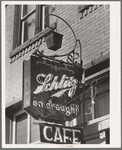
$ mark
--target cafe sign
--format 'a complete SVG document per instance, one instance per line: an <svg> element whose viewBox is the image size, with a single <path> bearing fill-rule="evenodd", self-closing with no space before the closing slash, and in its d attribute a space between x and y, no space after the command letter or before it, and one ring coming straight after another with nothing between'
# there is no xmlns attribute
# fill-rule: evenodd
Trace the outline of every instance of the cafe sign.
<svg viewBox="0 0 122 150"><path fill-rule="evenodd" d="M81 144L83 140L82 140L83 138L82 129L78 128L70 127L66 127L54 125L45 124L41 124L40 127L40 132L41 142L51 143L64 144Z"/></svg>
<svg viewBox="0 0 122 150"><path fill-rule="evenodd" d="M77 98L80 93L79 84L81 82L82 76L82 68L75 65L68 64L64 62L61 62L57 60L53 60L48 58L31 56L30 60L24 62L24 68L23 66L24 71L23 78L23 106L32 116L46 120L50 121L59 122L70 120L77 116L80 112L80 100Z"/></svg>

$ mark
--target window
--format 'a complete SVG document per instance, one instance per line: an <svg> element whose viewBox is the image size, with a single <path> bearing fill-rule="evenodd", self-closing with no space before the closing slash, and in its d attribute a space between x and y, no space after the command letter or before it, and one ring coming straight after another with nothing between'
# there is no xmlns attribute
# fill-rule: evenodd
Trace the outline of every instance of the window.
<svg viewBox="0 0 122 150"><path fill-rule="evenodd" d="M28 114L23 111L19 111L21 112L16 112L18 113L14 114L13 121L13 144L23 144L38 143L40 142L40 132L39 125L36 125L32 123L36 120Z"/></svg>
<svg viewBox="0 0 122 150"><path fill-rule="evenodd" d="M12 142L12 120L8 117L6 115L5 119L6 117L6 144L11 144Z"/></svg>
<svg viewBox="0 0 122 150"><path fill-rule="evenodd" d="M95 100L95 118L101 117L106 115L109 114L109 105L110 107L109 102L109 80L106 78L104 78L99 81L97 87L96 85L97 89L97 92Z"/></svg>
<svg viewBox="0 0 122 150"><path fill-rule="evenodd" d="M22 35L21 39L22 43L23 43L29 39L34 36L35 32L35 25L36 21L35 23L36 16L35 12L36 14L36 5L23 5L22 7L21 14L22 12L21 17L22 31Z"/></svg>
<svg viewBox="0 0 122 150"><path fill-rule="evenodd" d="M16 139L15 144L26 144L27 142L27 114L23 113L24 114L21 114L17 116L16 117Z"/></svg>
<svg viewBox="0 0 122 150"><path fill-rule="evenodd" d="M20 5L18 8L19 14L18 18L20 18L17 20L21 20L18 23L18 43L19 45L22 44L33 37L33 36L41 31L46 27L44 23L44 19L45 15L49 13L49 8L48 6L40 5Z"/></svg>
<svg viewBox="0 0 122 150"><path fill-rule="evenodd" d="M30 143L36 143L40 142L40 126L38 125L33 124L33 123L35 120L32 116L30 122L31 120L31 129L30 134L31 138L30 139Z"/></svg>
<svg viewBox="0 0 122 150"><path fill-rule="evenodd" d="M19 112L14 115L13 122L13 144L27 144L29 140L28 131L29 124L28 119L29 121L29 114L28 116L25 112L21 111Z"/></svg>
<svg viewBox="0 0 122 150"><path fill-rule="evenodd" d="M109 79L108 74L103 74L105 75L98 76L88 81L86 81L86 90L87 92L85 94L85 121L87 121L95 119L106 115L109 114Z"/></svg>
<svg viewBox="0 0 122 150"><path fill-rule="evenodd" d="M94 74L90 75L93 76L89 79L88 80L86 79L84 92L83 91L83 87L81 90L81 95L77 98L79 98L80 112L77 117L74 123L73 124L73 120L68 122L67 120L66 125L67 126L73 126L83 124L83 116L84 118L85 123L86 123L97 118L108 115L110 112L110 110L109 105L110 107L109 100L109 72L107 71L104 73L96 73L96 75ZM83 100L85 96L85 105L84 107ZM84 97L83 96L83 92L84 94L85 92ZM98 74L100 75L97 75Z"/></svg>

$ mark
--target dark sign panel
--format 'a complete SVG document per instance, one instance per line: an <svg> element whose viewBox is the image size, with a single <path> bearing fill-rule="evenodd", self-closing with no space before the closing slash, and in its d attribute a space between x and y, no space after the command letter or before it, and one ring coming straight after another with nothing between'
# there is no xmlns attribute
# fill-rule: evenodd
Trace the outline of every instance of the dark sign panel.
<svg viewBox="0 0 122 150"><path fill-rule="evenodd" d="M30 60L26 62L24 62L24 92L23 90L24 96L23 98L24 100L23 106L32 116L40 118L44 120L50 121L59 122L70 120L77 116L80 111L80 100L77 98L81 91L78 87L80 80L81 82L82 76L82 68L64 63L62 63L58 61L49 59L42 57L36 58L38 57L31 56Z"/></svg>
<svg viewBox="0 0 122 150"><path fill-rule="evenodd" d="M43 124L41 125L40 126L40 132L41 142L51 143L64 144L81 144L83 140L82 140L83 138L82 129L77 128L67 127L52 125L47 124Z"/></svg>

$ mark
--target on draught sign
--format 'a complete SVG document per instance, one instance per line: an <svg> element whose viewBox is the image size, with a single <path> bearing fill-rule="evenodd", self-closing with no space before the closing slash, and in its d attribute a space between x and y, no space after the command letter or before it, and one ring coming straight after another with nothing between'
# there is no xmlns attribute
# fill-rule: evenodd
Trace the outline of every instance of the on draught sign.
<svg viewBox="0 0 122 150"><path fill-rule="evenodd" d="M30 60L24 62L24 71L23 80L24 84L23 91L23 106L35 119L35 117L50 121L59 122L70 120L77 116L79 114L80 110L80 102L79 98L75 98L80 94L79 83L80 81L81 83L82 75L82 68L72 65L64 63L62 63L56 60L52 60L44 57L39 57L39 58L32 56L31 56Z"/></svg>

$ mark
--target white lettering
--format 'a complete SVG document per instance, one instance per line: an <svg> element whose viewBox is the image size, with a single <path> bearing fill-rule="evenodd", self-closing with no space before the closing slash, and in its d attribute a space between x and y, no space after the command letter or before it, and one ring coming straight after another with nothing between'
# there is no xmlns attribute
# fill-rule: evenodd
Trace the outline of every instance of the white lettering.
<svg viewBox="0 0 122 150"><path fill-rule="evenodd" d="M71 133L71 129L65 128L63 128L63 135L64 143L66 143L66 139L71 139L71 137L66 136L66 131L70 131Z"/></svg>
<svg viewBox="0 0 122 150"><path fill-rule="evenodd" d="M66 76L67 75L63 75L61 80L59 84L59 85L60 90L63 86Z"/></svg>
<svg viewBox="0 0 122 150"><path fill-rule="evenodd" d="M45 139L46 140L52 143L54 142L61 143L65 143L80 144L81 142L81 138L78 137L83 135L81 135L81 131L79 129L71 128L64 127L63 129L63 127L46 125L46 126L43 127L43 135ZM51 136L50 134L51 132Z"/></svg>
<svg viewBox="0 0 122 150"><path fill-rule="evenodd" d="M78 115L79 111L79 105L73 104L73 103L66 107L65 105L54 103L52 103L52 100L50 100L46 103L43 101L35 100L34 98L33 102L33 106L38 107L49 109L56 109L57 111L61 111L65 113L67 115L65 116L70 116L72 114Z"/></svg>
<svg viewBox="0 0 122 150"><path fill-rule="evenodd" d="M50 91L54 89L57 90L58 88L58 84L60 83L57 82L58 78L58 76L55 76L50 88L49 89Z"/></svg>
<svg viewBox="0 0 122 150"><path fill-rule="evenodd" d="M40 85L41 83L41 85L37 87L35 91L32 93L37 94L38 94L45 91L50 91L59 89L68 88L69 88L68 96L71 97L75 94L77 86L78 80L76 79L73 78L75 77L68 77L65 75L64 74L59 82L58 83L58 78L60 77L56 76L55 75L55 78L53 74L49 74L47 75L43 73L39 74L38 74L36 78L37 81ZM52 80L52 84L51 82ZM62 93L63 95L63 92Z"/></svg>
<svg viewBox="0 0 122 150"><path fill-rule="evenodd" d="M63 142L60 131L60 128L58 127L56 127L55 138L54 136L54 140L56 143L58 139L60 142Z"/></svg>
<svg viewBox="0 0 122 150"><path fill-rule="evenodd" d="M76 139L75 135L75 131L76 132L80 133L80 130L76 130L74 129L72 130L73 134L73 144L77 143L77 144L81 142L78 142L78 136Z"/></svg>
<svg viewBox="0 0 122 150"><path fill-rule="evenodd" d="M66 107L66 115L69 116L70 116L71 112L70 114L70 108L68 107Z"/></svg>
<svg viewBox="0 0 122 150"><path fill-rule="evenodd" d="M48 126L45 126L43 130L43 134L45 139L49 141L52 141L53 139L53 137L49 139L47 136L47 129L50 128L52 132L52 127Z"/></svg>

